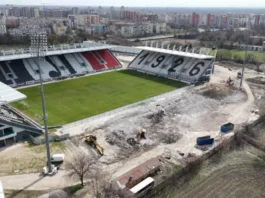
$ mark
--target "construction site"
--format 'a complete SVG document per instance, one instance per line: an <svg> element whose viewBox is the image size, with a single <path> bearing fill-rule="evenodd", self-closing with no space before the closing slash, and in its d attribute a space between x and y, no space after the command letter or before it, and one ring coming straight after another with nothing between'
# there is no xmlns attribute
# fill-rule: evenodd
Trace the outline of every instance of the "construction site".
<svg viewBox="0 0 265 198"><path fill-rule="evenodd" d="M70 148L71 152L85 152L97 158L98 164L102 170L106 170L112 175L112 180L118 183L121 188L127 187L130 188L149 175L154 175L155 180L160 182L169 175L174 173L175 166L183 167L192 160L197 158L210 151L225 140L234 135L234 131L239 127L245 124L250 123L259 118L258 106L254 103L254 96L248 84L244 80L242 89L239 89L240 83L240 78L238 78L238 71L225 68L219 66L215 66L215 72L210 82L203 85L185 87L141 102L120 111L109 114L82 124L62 129L59 133L69 133L71 136L71 141L67 140L66 146ZM197 138L206 136L211 137L215 141L208 145L198 146L196 142ZM235 126L234 130L228 133L221 133L220 126L226 123L233 123ZM83 139L96 137L96 148L87 145ZM253 74L246 73L246 77Z"/></svg>
<svg viewBox="0 0 265 198"><path fill-rule="evenodd" d="M154 179L154 186L158 186L170 177L196 160L211 152L225 141L231 139L240 128L256 121L263 112L264 100L264 74L246 69L243 80L241 85L242 74L241 70L228 67L219 66L215 64L214 73L208 83L194 85L190 85L138 102L89 118L85 120L64 125L54 133L58 136L63 136L67 134L69 138L61 142L60 148L52 149L52 153L57 152L64 153L66 159L78 153L84 153L97 160L97 167L105 173L110 176L110 181L116 188L129 191L150 177ZM10 172L19 169L13 166L13 158L15 154L15 148L10 147L0 153L1 158L7 160L6 165L0 165L0 169ZM61 180L54 188L44 184L48 180L42 180L30 187L25 181L25 186L29 190L46 190L62 188L70 184L68 180ZM14 179L8 183L9 176L2 176L0 180L10 189L16 188L16 182L22 181ZM26 156L25 148L20 147L21 155L16 157L17 161L35 160ZM119 60L124 61L123 66L135 58L131 56L118 56ZM78 197L93 197L90 190L74 195ZM42 165L42 164L27 170L27 172L37 172ZM59 170L68 171L63 163ZM192 196L181 194L181 197L194 197L195 191ZM222 127L229 127L233 127L224 131ZM171 193L168 197L175 197ZM41 155L45 156L43 150ZM53 176L55 181L57 176ZM4 171L0 174L5 175Z"/></svg>

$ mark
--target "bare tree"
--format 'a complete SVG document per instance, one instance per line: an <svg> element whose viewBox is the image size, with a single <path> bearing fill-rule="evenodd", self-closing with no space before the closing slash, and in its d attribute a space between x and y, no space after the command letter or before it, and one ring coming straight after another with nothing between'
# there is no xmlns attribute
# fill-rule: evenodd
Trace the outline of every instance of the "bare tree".
<svg viewBox="0 0 265 198"><path fill-rule="evenodd" d="M88 155L83 152L82 152L72 156L71 160L67 161L66 164L66 168L69 170L68 177L73 178L71 177L77 178L80 180L81 184L81 186L84 186L84 178L90 173L92 168L95 166L96 162L96 160L92 157Z"/></svg>
<svg viewBox="0 0 265 198"><path fill-rule="evenodd" d="M92 190L93 196L96 198L132 198L132 194L131 194L125 190L122 190L118 188L120 187L113 185L115 184L111 182L111 176L107 173L103 171L98 168L96 168L90 175L91 181L90 179L90 183Z"/></svg>

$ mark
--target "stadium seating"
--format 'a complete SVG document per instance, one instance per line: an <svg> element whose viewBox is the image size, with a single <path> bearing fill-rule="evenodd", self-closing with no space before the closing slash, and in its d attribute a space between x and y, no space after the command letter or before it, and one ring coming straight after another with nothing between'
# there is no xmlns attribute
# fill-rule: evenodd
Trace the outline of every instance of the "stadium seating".
<svg viewBox="0 0 265 198"><path fill-rule="evenodd" d="M94 53L96 52L83 52L82 54L91 65L92 66L94 70L101 70L106 69L105 65L105 61L99 57L100 56Z"/></svg>
<svg viewBox="0 0 265 198"><path fill-rule="evenodd" d="M54 64L56 68L60 71L60 76L69 76L71 73L69 71L58 56L50 56L50 58Z"/></svg>
<svg viewBox="0 0 265 198"><path fill-rule="evenodd" d="M9 85L13 84L11 79L10 81L7 76L2 67L2 64L4 64L4 62L0 62L0 81L8 85Z"/></svg>
<svg viewBox="0 0 265 198"><path fill-rule="evenodd" d="M44 58L40 58L40 71L38 65L38 60L35 58L29 58L12 60L8 61L4 61L0 62L0 81L11 86L21 86L25 84L32 84L39 81L39 73L41 72L43 80L46 81L57 79L61 79L69 77L76 75L82 75L88 73L108 69L112 69L121 66L119 62L112 54L109 50L99 50L101 51L96 51L80 53L64 54L59 55L47 56Z"/></svg>
<svg viewBox="0 0 265 198"><path fill-rule="evenodd" d="M118 61L116 59L109 51L110 50L100 50L96 52L95 53L97 54L105 60L106 64L107 67L110 68L116 67L120 65Z"/></svg>
<svg viewBox="0 0 265 198"><path fill-rule="evenodd" d="M9 65L10 65L11 68L14 72L16 76L15 81L18 84L23 83L28 81L32 81L33 79L32 77L24 66L23 62L20 58L20 60L14 60L10 61Z"/></svg>
<svg viewBox="0 0 265 198"><path fill-rule="evenodd" d="M172 78L183 81L193 83L199 81L200 77L204 75L207 69L212 68L213 59L198 59L193 57L183 56L179 56L171 54L165 54L165 53L146 51L144 50L130 63L129 68L132 69L164 77L168 78Z"/></svg>
<svg viewBox="0 0 265 198"><path fill-rule="evenodd" d="M79 53L74 53L76 54L68 54L62 55L60 55L64 57L64 58L69 64L76 72L76 73L80 74L90 72L94 71L93 70L93 69L88 61ZM61 58L62 60L62 57Z"/></svg>

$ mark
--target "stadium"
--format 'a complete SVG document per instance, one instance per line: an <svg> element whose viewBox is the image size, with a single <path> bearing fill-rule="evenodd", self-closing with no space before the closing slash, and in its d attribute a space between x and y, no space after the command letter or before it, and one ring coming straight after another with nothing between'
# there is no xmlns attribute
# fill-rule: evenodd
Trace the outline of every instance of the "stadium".
<svg viewBox="0 0 265 198"><path fill-rule="evenodd" d="M48 112L50 126L55 126L67 124L118 108L123 106L149 98L181 87L188 83L190 84L208 80L212 71L214 58L213 57L204 55L151 47L143 47L135 50L140 52L132 61L127 68L122 68L122 64L114 55L111 51L114 46L109 46L103 43L85 42L79 45L48 48L47 56L40 59L40 65L41 71L39 71L37 59L30 54L24 51L6 52L1 56L0 69L0 79L2 83L14 88L19 88L20 92L27 96L27 99L11 104L27 116L24 120L32 120L28 122L36 122L33 127L42 123L42 120L39 90L38 86L33 86L39 82L39 73L41 73L44 82L49 82L45 87L45 94ZM15 120L17 116L24 117L21 115L16 115L17 111L9 116L5 110L1 118L6 121L11 118ZM114 47L114 52L118 50L123 53L123 48ZM2 139L1 145L4 145L9 138L10 134L7 139ZM14 136L20 133L13 133ZM6 109L11 106L6 105Z"/></svg>
<svg viewBox="0 0 265 198"><path fill-rule="evenodd" d="M238 124L245 123L250 116L251 101L248 91L244 92L230 87L223 82L230 76L238 83L235 72L215 65L215 56L209 55L211 50L200 50L169 46L160 46L150 43L140 47L128 47L108 45L102 42L85 41L81 44L54 46L49 47L45 57L40 57L40 71L38 67L38 60L27 49L1 52L0 61L0 78L2 89L0 124L1 124L0 145L5 146L21 141L30 140L34 142L35 137L43 135L42 108L39 86L40 74L45 82L44 88L49 130L51 136L58 140L62 140L66 146L65 157L81 151L97 158L100 169L112 171L112 180L121 189L136 187L138 183L162 169L163 172L154 177L157 184L172 173L172 163L182 167L189 161L211 151L226 139L230 138L233 133L224 136L219 133L220 126L228 121ZM207 147L195 147L197 137L214 137L215 142ZM84 141L84 137L96 137L96 148L88 146Z"/></svg>

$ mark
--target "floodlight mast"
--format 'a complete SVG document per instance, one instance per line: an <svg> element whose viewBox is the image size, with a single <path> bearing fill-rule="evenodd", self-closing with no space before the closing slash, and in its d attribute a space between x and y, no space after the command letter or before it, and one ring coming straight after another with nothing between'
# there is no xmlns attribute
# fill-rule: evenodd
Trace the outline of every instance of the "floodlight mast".
<svg viewBox="0 0 265 198"><path fill-rule="evenodd" d="M49 144L48 133L47 118L45 100L44 91L42 73L40 67L40 58L42 57L44 58L46 54L47 50L47 37L46 33L39 33L35 32L31 37L31 53L33 57L37 57L38 61L38 70L40 81L40 89L42 105L43 119L45 131L46 150L47 152L48 172L49 173L53 172L52 171L51 162L50 149Z"/></svg>

